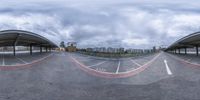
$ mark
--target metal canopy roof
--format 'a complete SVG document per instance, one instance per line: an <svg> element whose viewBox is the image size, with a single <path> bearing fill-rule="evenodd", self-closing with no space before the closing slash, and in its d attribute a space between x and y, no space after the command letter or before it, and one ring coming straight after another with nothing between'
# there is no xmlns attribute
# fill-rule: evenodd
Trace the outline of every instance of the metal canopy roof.
<svg viewBox="0 0 200 100"><path fill-rule="evenodd" d="M27 46L31 45L38 46L52 47L53 48L58 47L57 45L45 38L35 33L30 32L21 30L2 30L4 31L0 31L0 46Z"/></svg>
<svg viewBox="0 0 200 100"><path fill-rule="evenodd" d="M180 39L167 48L167 50L178 48L193 47L197 45L200 45L200 32L195 32L197 33L193 33Z"/></svg>

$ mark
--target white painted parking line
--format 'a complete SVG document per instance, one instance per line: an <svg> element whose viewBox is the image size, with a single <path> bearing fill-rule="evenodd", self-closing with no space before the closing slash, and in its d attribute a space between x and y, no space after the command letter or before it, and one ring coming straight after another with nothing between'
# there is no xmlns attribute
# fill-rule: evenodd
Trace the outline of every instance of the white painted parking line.
<svg viewBox="0 0 200 100"><path fill-rule="evenodd" d="M140 67L141 65L142 67L142 65L131 59L131 61L135 64Z"/></svg>
<svg viewBox="0 0 200 100"><path fill-rule="evenodd" d="M118 66L116 72L117 75L119 72L120 62L119 60Z"/></svg>
<svg viewBox="0 0 200 100"><path fill-rule="evenodd" d="M16 58L26 64L27 64L29 63L24 60L18 57L16 57Z"/></svg>
<svg viewBox="0 0 200 100"><path fill-rule="evenodd" d="M168 75L172 75L172 73L169 67L166 59L164 61L165 65Z"/></svg>
<svg viewBox="0 0 200 100"><path fill-rule="evenodd" d="M104 61L90 66L87 67L92 67L100 65L106 62L107 61Z"/></svg>

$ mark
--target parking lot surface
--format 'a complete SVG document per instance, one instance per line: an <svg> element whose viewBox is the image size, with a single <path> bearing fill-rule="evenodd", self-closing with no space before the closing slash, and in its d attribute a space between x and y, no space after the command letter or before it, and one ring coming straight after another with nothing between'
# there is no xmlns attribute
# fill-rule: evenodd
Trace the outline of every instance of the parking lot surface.
<svg viewBox="0 0 200 100"><path fill-rule="evenodd" d="M49 55L50 53L43 52L43 53L36 52L31 55L28 53L19 53L15 55L17 56L15 56L11 53L7 54L1 53L0 56L0 66L12 66L24 64L29 64L39 59L41 59Z"/></svg>
<svg viewBox="0 0 200 100"><path fill-rule="evenodd" d="M180 60L187 57L190 58L190 55L185 57L178 56L173 54L162 52L150 55L131 58L112 59L95 57L88 56L75 53L58 52L54 52L51 56L39 63L35 64L30 67L24 69L8 70L4 70L0 71L0 100L199 100L200 96L200 67L194 65ZM138 71L138 73L129 75L126 77L109 77L109 78L98 76L97 73L117 75L122 73L129 74L129 72L134 71L134 70ZM97 75L94 75L87 70L95 71ZM26 57L26 56L20 58L29 62ZM200 60L197 56L194 60L200 61ZM143 68L142 70L137 70L135 69Z"/></svg>

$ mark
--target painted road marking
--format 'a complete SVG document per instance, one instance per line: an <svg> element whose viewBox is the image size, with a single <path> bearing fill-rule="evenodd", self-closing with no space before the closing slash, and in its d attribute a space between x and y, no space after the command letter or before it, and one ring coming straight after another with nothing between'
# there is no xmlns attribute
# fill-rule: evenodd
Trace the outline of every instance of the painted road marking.
<svg viewBox="0 0 200 100"><path fill-rule="evenodd" d="M107 69L101 68L96 68L97 71L105 72L106 70Z"/></svg>
<svg viewBox="0 0 200 100"><path fill-rule="evenodd" d="M140 67L141 65L142 67L142 65L131 59L131 61L135 64Z"/></svg>
<svg viewBox="0 0 200 100"><path fill-rule="evenodd" d="M107 61L104 61L90 66L87 67L92 67L100 65L106 62Z"/></svg>
<svg viewBox="0 0 200 100"><path fill-rule="evenodd" d="M172 75L172 73L169 67L166 59L164 61L165 65L168 75Z"/></svg>
<svg viewBox="0 0 200 100"><path fill-rule="evenodd" d="M28 64L28 62L27 62L22 59L18 57L16 57L16 58L26 64Z"/></svg>
<svg viewBox="0 0 200 100"><path fill-rule="evenodd" d="M119 60L118 66L116 72L117 75L119 72L120 62Z"/></svg>

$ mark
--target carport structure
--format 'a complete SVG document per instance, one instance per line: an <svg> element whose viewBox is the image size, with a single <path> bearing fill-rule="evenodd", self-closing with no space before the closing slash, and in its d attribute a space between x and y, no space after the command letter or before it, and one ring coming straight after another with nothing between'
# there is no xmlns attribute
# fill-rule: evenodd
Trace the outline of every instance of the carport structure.
<svg viewBox="0 0 200 100"><path fill-rule="evenodd" d="M195 32L197 33L193 33L180 39L167 48L166 51L169 51L175 53L179 53L180 55L180 50L183 49L184 49L185 54L187 54L187 48L194 48L195 46L196 52L197 57L199 54L200 37L200 32Z"/></svg>
<svg viewBox="0 0 200 100"><path fill-rule="evenodd" d="M30 32L22 30L2 30L4 31L0 31L0 47L11 46L13 47L13 54L15 57L16 53L16 46L28 46L30 49L29 48L31 56L33 51L33 46L38 47L40 47L40 53L42 53L42 49L43 47L46 48L46 53L48 50L48 48L50 52L52 48L56 48L58 46L52 42L44 37L39 35L35 33Z"/></svg>

